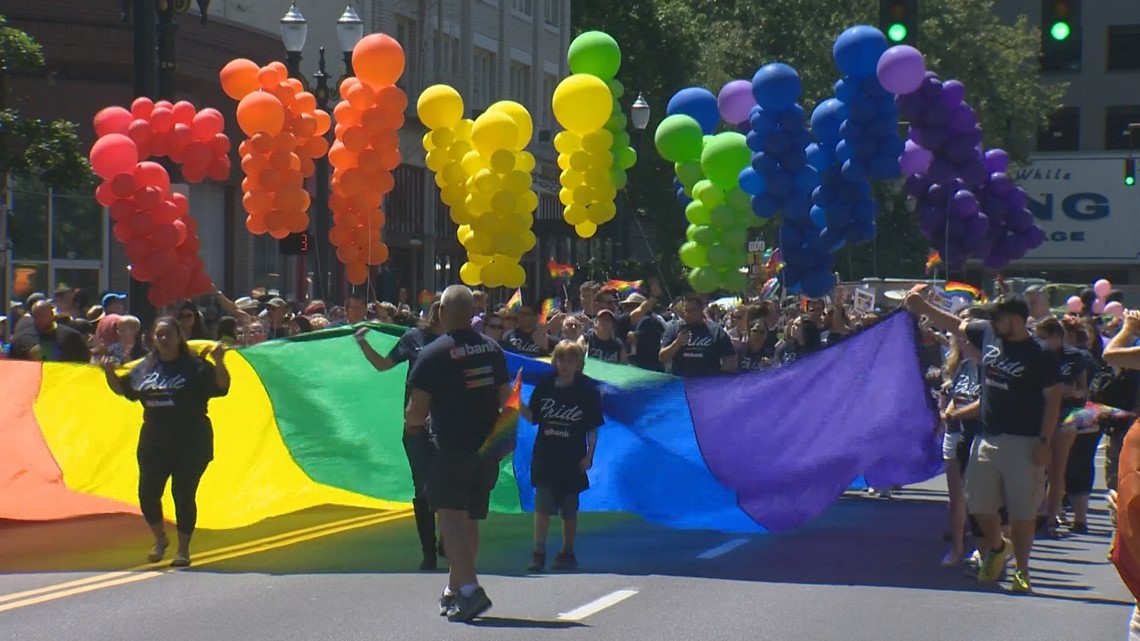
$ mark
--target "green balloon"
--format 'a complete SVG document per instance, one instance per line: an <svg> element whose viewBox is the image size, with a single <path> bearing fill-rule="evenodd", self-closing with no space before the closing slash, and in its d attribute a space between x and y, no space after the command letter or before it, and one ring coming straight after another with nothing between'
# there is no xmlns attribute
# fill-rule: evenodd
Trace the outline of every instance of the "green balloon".
<svg viewBox="0 0 1140 641"><path fill-rule="evenodd" d="M735 215L727 206L721 205L710 209L710 221L713 226L719 228L734 227Z"/></svg>
<svg viewBox="0 0 1140 641"><path fill-rule="evenodd" d="M701 159L702 132L699 123L694 119L685 115L677 114L667 118L658 125L654 137L655 144L661 156L667 160L677 163Z"/></svg>
<svg viewBox="0 0 1140 641"><path fill-rule="evenodd" d="M687 276L690 284L694 290L700 293L712 293L718 289L720 279L717 272L713 269L705 267L692 269Z"/></svg>
<svg viewBox="0 0 1140 641"><path fill-rule="evenodd" d="M751 196L747 193L737 187L726 192L725 197L725 202L734 212L738 212L742 211L748 213L749 216L756 218L752 213L751 204Z"/></svg>
<svg viewBox="0 0 1140 641"><path fill-rule="evenodd" d="M728 246L731 253L731 257L729 265L735 268L747 265L748 259L746 248L744 247L744 243L739 243Z"/></svg>
<svg viewBox="0 0 1140 641"><path fill-rule="evenodd" d="M625 170L619 167L612 167L609 169L611 181L615 189L619 190L623 189L627 186L628 180L627 174Z"/></svg>
<svg viewBox="0 0 1140 641"><path fill-rule="evenodd" d="M747 275L737 270L730 271L721 273L721 284L723 289L733 292L742 292L747 289L748 283L748 279Z"/></svg>
<svg viewBox="0 0 1140 641"><path fill-rule="evenodd" d="M699 200L707 207L712 208L718 207L724 203L724 192L714 185L708 179L697 182L692 191L694 199Z"/></svg>
<svg viewBox="0 0 1140 641"><path fill-rule="evenodd" d="M694 225L690 224L686 229L686 240L690 242L695 242L694 236L697 230L701 229L703 226Z"/></svg>
<svg viewBox="0 0 1140 641"><path fill-rule="evenodd" d="M708 264L719 269L723 269L732 265L733 253L729 248L722 244L717 243L708 246L707 254Z"/></svg>
<svg viewBox="0 0 1140 641"><path fill-rule="evenodd" d="M613 132L614 142L611 148L616 149L624 147L629 147L631 140L629 134L624 129L624 125L617 131Z"/></svg>
<svg viewBox="0 0 1140 641"><path fill-rule="evenodd" d="M675 173L682 185L685 189L687 194L691 196L692 190L698 182L704 179L704 175L699 162L679 162L675 164Z"/></svg>
<svg viewBox="0 0 1140 641"><path fill-rule="evenodd" d="M619 99L624 96L625 88L622 82L615 78L608 81L607 84L615 100ZM620 112L620 105L619 110Z"/></svg>
<svg viewBox="0 0 1140 641"><path fill-rule="evenodd" d="M627 170L636 165L637 159L637 154L633 149L627 146L618 149L615 154L616 163L622 170Z"/></svg>
<svg viewBox="0 0 1140 641"><path fill-rule="evenodd" d="M738 185L738 178L741 171L751 163L751 152L747 146L745 136L735 132L724 132L717 135L710 141L706 143L701 154L701 165L705 174L712 182L726 191L730 190Z"/></svg>
<svg viewBox="0 0 1140 641"><path fill-rule="evenodd" d="M731 247L742 246L747 243L748 237L748 229L736 226L730 226L719 230L718 238L719 242Z"/></svg>
<svg viewBox="0 0 1140 641"><path fill-rule="evenodd" d="M718 235L714 227L699 225L691 225L688 230L692 232L691 236L687 233L689 239L702 245L709 246L718 241Z"/></svg>
<svg viewBox="0 0 1140 641"><path fill-rule="evenodd" d="M698 268L708 266L707 247L693 242L686 242L681 247L679 253L682 263L691 268Z"/></svg>
<svg viewBox="0 0 1140 641"><path fill-rule="evenodd" d="M687 219L691 224L700 225L708 225L711 221L709 209L699 201L694 200L694 202L690 203L686 206L685 215Z"/></svg>
<svg viewBox="0 0 1140 641"><path fill-rule="evenodd" d="M616 136L620 133L624 133L628 123L628 118L621 110L620 104L613 109L609 119L604 126L608 130ZM628 133L626 135L628 140Z"/></svg>
<svg viewBox="0 0 1140 641"><path fill-rule="evenodd" d="M600 31L589 31L581 34L571 42L568 53L568 62L571 73L575 74L584 73L596 76L607 82L613 79L620 67L622 57L620 48L615 39L608 34Z"/></svg>

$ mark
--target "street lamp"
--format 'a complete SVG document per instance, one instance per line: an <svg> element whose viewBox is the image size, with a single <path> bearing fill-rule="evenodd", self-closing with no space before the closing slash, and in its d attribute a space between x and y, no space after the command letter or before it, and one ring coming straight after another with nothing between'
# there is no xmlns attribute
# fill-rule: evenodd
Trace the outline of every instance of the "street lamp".
<svg viewBox="0 0 1140 641"><path fill-rule="evenodd" d="M650 119L651 107L640 92L630 109L630 119L634 129L637 133L635 150L640 155L644 133ZM642 231L641 233L644 240L645 235L640 222L636 216L634 207L628 193L628 183L624 200L626 212L623 218L622 230L624 250L627 256L632 256L630 220L631 218Z"/></svg>
<svg viewBox="0 0 1140 641"><path fill-rule="evenodd" d="M354 70L352 66L352 51L364 36L364 26L362 20L350 4L337 21L337 35L341 46L347 76L354 76Z"/></svg>
<svg viewBox="0 0 1140 641"><path fill-rule="evenodd" d="M301 56L307 37L307 21L294 2L280 22L282 40L287 53L290 75L300 75L300 64Z"/></svg>
<svg viewBox="0 0 1140 641"><path fill-rule="evenodd" d="M639 131L644 131L648 124L650 118L651 110L649 105L640 92L637 98L632 105L631 110L631 118L634 128Z"/></svg>

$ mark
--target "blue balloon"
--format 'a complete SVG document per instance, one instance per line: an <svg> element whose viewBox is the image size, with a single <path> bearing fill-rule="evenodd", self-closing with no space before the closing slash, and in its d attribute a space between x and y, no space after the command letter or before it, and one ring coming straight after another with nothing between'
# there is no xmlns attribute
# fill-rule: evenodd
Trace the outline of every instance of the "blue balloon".
<svg viewBox="0 0 1140 641"><path fill-rule="evenodd" d="M780 246L784 255L785 261L791 263L804 243L804 235L802 231L796 227L791 225L782 225L780 231Z"/></svg>
<svg viewBox="0 0 1140 641"><path fill-rule="evenodd" d="M849 103L854 100L858 93L858 88L857 83L853 81L849 82L845 79L839 79L834 86L834 92L837 99L845 104Z"/></svg>
<svg viewBox="0 0 1140 641"><path fill-rule="evenodd" d="M751 200L752 210L755 215L762 219L768 219L775 215L778 207L778 202L768 194L761 193L753 196Z"/></svg>
<svg viewBox="0 0 1140 641"><path fill-rule="evenodd" d="M818 144L812 144L807 147L806 159L808 164L817 170L822 170L834 165L834 154Z"/></svg>
<svg viewBox="0 0 1140 641"><path fill-rule="evenodd" d="M852 223L853 215L853 208L841 203L836 203L826 209L824 213L823 224L816 224L820 228L828 227L836 230L842 230Z"/></svg>
<svg viewBox="0 0 1140 641"><path fill-rule="evenodd" d="M777 169L766 173L765 178L768 192L778 199L782 199L792 192L794 187L793 175L783 170Z"/></svg>
<svg viewBox="0 0 1140 641"><path fill-rule="evenodd" d="M793 131L797 131L804 128L804 116L801 109L797 105L792 108L781 112L778 121L780 127L784 130L789 132Z"/></svg>
<svg viewBox="0 0 1140 641"><path fill-rule="evenodd" d="M801 79L795 69L785 63L771 63L762 67L757 71L752 80L753 94L759 106L766 110L779 111L793 107L799 98L802 91Z"/></svg>
<svg viewBox="0 0 1140 641"><path fill-rule="evenodd" d="M829 253L833 254L846 244L845 229L828 227L820 231L820 240L821 244L829 249Z"/></svg>
<svg viewBox="0 0 1140 641"><path fill-rule="evenodd" d="M818 171L811 167L805 167L795 173L794 181L795 185L795 191L808 196L820 184Z"/></svg>
<svg viewBox="0 0 1140 641"><path fill-rule="evenodd" d="M688 87L675 93L668 102L666 109L666 116L681 114L687 115L693 118L699 123L704 134L708 135L715 132L720 123L720 116L716 96L706 89L699 87Z"/></svg>
<svg viewBox="0 0 1140 641"><path fill-rule="evenodd" d="M818 230L827 227L827 211L823 206L816 205L811 208L809 217L812 223Z"/></svg>
<svg viewBox="0 0 1140 641"><path fill-rule="evenodd" d="M774 155L763 152L756 152L752 158L752 168L759 173L764 174L771 171L777 167L777 161Z"/></svg>
<svg viewBox="0 0 1140 641"><path fill-rule="evenodd" d="M746 135L746 141L747 145L751 151L755 152L764 151L764 136L754 131L750 130Z"/></svg>
<svg viewBox="0 0 1140 641"><path fill-rule="evenodd" d="M819 140L825 143L834 144L840 137L839 130L846 117L846 109L842 102L834 98L830 98L821 102L814 110L811 117L811 127L813 132Z"/></svg>
<svg viewBox="0 0 1140 641"><path fill-rule="evenodd" d="M813 142L814 139L810 132L806 129L800 129L790 133L793 148L804 151L809 144Z"/></svg>
<svg viewBox="0 0 1140 641"><path fill-rule="evenodd" d="M765 137L764 151L778 158L791 148L791 141L789 135L782 131L776 131L769 134Z"/></svg>
<svg viewBox="0 0 1140 641"><path fill-rule="evenodd" d="M848 103L848 107L851 119L861 123L870 121L875 117L876 111L875 105L870 101L863 99L858 99Z"/></svg>
<svg viewBox="0 0 1140 641"><path fill-rule="evenodd" d="M873 199L860 199L852 204L850 219L862 224L866 224L874 221L877 205Z"/></svg>
<svg viewBox="0 0 1140 641"><path fill-rule="evenodd" d="M781 156L780 160L780 164L783 169L797 175L806 165L807 163L805 152L800 149L793 148Z"/></svg>
<svg viewBox="0 0 1140 641"><path fill-rule="evenodd" d="M798 221L805 222L810 222L810 202L799 195L793 193L781 200L780 205L780 209L783 213L786 220L794 222Z"/></svg>
<svg viewBox="0 0 1140 641"><path fill-rule="evenodd" d="M879 81L876 74L864 79L861 84L861 88L863 93L868 96L876 99L884 97L889 97L893 103L894 96L888 92L883 87Z"/></svg>
<svg viewBox="0 0 1140 641"><path fill-rule="evenodd" d="M854 155L854 146L850 141L850 139L843 139L836 146L834 155L837 165L851 160Z"/></svg>
<svg viewBox="0 0 1140 641"><path fill-rule="evenodd" d="M838 68L844 75L857 79L875 77L879 59L889 46L887 40L882 32L872 26L858 25L845 30L836 40L833 47L833 57Z"/></svg>
<svg viewBox="0 0 1140 641"><path fill-rule="evenodd" d="M835 284L834 275L825 270L816 269L803 274L800 280L800 284L804 295L813 298L817 298L827 295L833 288Z"/></svg>
<svg viewBox="0 0 1140 641"><path fill-rule="evenodd" d="M778 119L773 112L762 110L756 106L754 113L750 118L749 123L753 131L761 135L766 135L774 131L778 128Z"/></svg>
<svg viewBox="0 0 1140 641"><path fill-rule="evenodd" d="M747 167L739 173L738 181L741 189L746 192L754 195L763 193L765 190L765 183L763 175L758 173L751 167Z"/></svg>
<svg viewBox="0 0 1140 641"><path fill-rule="evenodd" d="M886 180L896 177L902 173L897 155L893 155L889 154L880 154L873 157L870 164L868 173L874 178Z"/></svg>

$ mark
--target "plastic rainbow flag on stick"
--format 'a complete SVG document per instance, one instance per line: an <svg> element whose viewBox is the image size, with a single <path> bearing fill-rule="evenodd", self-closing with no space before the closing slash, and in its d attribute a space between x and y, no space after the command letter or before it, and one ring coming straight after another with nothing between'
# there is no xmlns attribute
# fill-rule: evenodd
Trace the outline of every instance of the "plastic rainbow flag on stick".
<svg viewBox="0 0 1140 641"><path fill-rule="evenodd" d="M968 284L954 281L948 281L943 290L946 296L958 297L966 300L968 305L978 303L986 303L988 300L984 292Z"/></svg>
<svg viewBox="0 0 1140 641"><path fill-rule="evenodd" d="M760 298L763 300L767 300L773 296L779 288L779 280L774 276L767 280L761 289L760 294Z"/></svg>
<svg viewBox="0 0 1140 641"><path fill-rule="evenodd" d="M520 413L522 377L522 370L520 367L510 395L490 433L479 451L480 455L488 458L501 459L512 453L516 444L516 437Z"/></svg>
<svg viewBox="0 0 1140 641"><path fill-rule="evenodd" d="M539 323L545 325L551 316L561 308L562 300L560 297L552 297L543 301L539 316Z"/></svg>
<svg viewBox="0 0 1140 641"><path fill-rule="evenodd" d="M643 281L639 280L635 281L627 281L615 279L611 279L605 284L604 288L611 288L615 290L620 294L627 295L632 292L639 291L642 289Z"/></svg>
<svg viewBox="0 0 1140 641"><path fill-rule="evenodd" d="M1079 430L1091 429L1099 426L1101 420L1132 420L1136 418L1136 414L1114 407L1097 403L1087 402L1084 407L1073 410L1063 421L1062 426L1066 428L1074 426Z"/></svg>
<svg viewBox="0 0 1140 641"><path fill-rule="evenodd" d="M926 273L929 274L933 272L936 268L942 264L941 256L937 250L931 251L926 260Z"/></svg>
<svg viewBox="0 0 1140 641"><path fill-rule="evenodd" d="M566 279L568 280L575 275L575 268L568 264L562 264L551 258L548 262L548 268L551 278L556 279Z"/></svg>
<svg viewBox="0 0 1140 641"><path fill-rule="evenodd" d="M513 311L517 311L521 308L522 304L521 288L515 290L516 291L506 303L507 308Z"/></svg>

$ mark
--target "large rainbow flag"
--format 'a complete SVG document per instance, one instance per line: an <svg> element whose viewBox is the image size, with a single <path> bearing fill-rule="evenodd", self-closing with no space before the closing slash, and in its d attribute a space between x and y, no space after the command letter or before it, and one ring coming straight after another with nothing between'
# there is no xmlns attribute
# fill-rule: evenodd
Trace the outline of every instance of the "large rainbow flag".
<svg viewBox="0 0 1140 641"><path fill-rule="evenodd" d="M850 339L787 367L751 374L686 380L625 366L588 361L587 373L604 384L606 424L601 429L590 489L583 496L583 510L631 512L672 527L745 531L782 530L800 525L825 510L860 476L876 487L926 480L942 470L941 453L933 429L936 419L922 382L913 319L898 313ZM268 342L226 355L233 382L229 396L209 403L217 453L199 488L199 526L212 529L240 527L278 515L329 503L387 510L411 500L412 486L401 442L404 366L379 374L363 359L351 336L353 328L338 328L293 339ZM0 418L0 519L49 520L116 512L137 512L135 447L141 418L141 406L111 394L96 366L0 361L0 384L7 394ZM532 510L534 493L528 478L536 427L520 419L515 453L502 461L500 480L491 499L496 512ZM522 371L521 397L527 400L536 382L553 372L549 363L509 354L510 371ZM382 354L392 348L402 330L385 326L368 338Z"/></svg>

